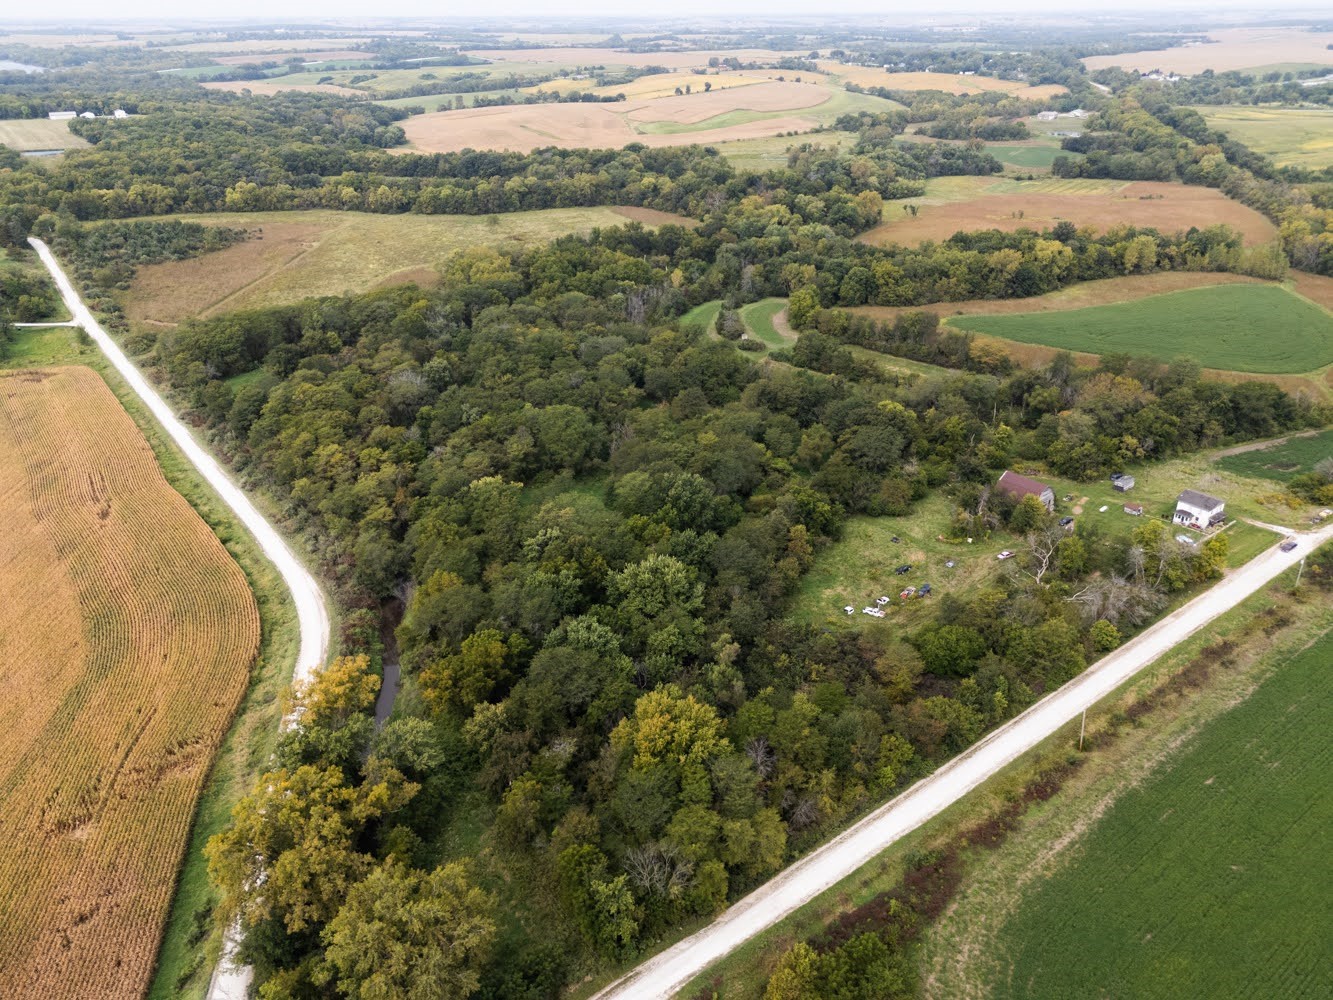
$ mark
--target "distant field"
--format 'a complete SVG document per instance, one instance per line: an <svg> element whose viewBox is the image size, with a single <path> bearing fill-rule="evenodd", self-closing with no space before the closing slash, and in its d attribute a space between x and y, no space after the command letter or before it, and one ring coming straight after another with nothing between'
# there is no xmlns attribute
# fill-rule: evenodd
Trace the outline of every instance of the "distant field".
<svg viewBox="0 0 1333 1000"><path fill-rule="evenodd" d="M989 229L1047 229L1064 220L1103 230L1122 224L1155 228L1167 234L1198 226L1225 223L1241 232L1249 246L1268 242L1277 234L1274 225L1257 211L1228 198L1216 189L1163 182L1132 182L1080 179L1041 178L1030 181L995 177L938 177L928 181L925 196L885 202L884 222L860 237L873 245L945 240L956 232ZM905 209L916 205L915 217Z"/></svg>
<svg viewBox="0 0 1333 1000"><path fill-rule="evenodd" d="M0 785L5 803L0 822L0 996L29 998L139 998L147 987L200 790L247 683L260 638L258 611L242 571L192 508L164 479L150 447L106 384L89 368L69 367L0 374L0 640Z"/></svg>
<svg viewBox="0 0 1333 1000"><path fill-rule="evenodd" d="M1070 312L954 317L949 325L1009 340L1095 354L1120 351L1167 360L1187 355L1206 367L1228 371L1293 374L1309 372L1333 362L1333 319L1322 308L1278 286L1245 284L1176 292L1114 305L1103 305Z"/></svg>
<svg viewBox="0 0 1333 1000"><path fill-rule="evenodd" d="M89 143L69 130L69 122L44 119L14 119L0 120L0 144L21 152L36 150L87 148Z"/></svg>
<svg viewBox="0 0 1333 1000"><path fill-rule="evenodd" d="M1183 997L1326 998L1333 958L1333 898L1328 893L1326 846L1333 815L1333 797L1326 793L1333 757L1327 711L1333 697L1333 634L1326 634L1315 645L1280 665L1246 700L1214 720L1142 784L1119 798L1081 841L1070 864L1028 887L1016 912L999 930L984 995L997 998L1132 997L1153 1000Z"/></svg>
<svg viewBox="0 0 1333 1000"><path fill-rule="evenodd" d="M496 216L386 215L325 210L265 213L217 213L181 217L206 224L260 230L258 237L198 258L142 267L121 302L129 319L141 322L174 323L184 319L237 309L289 303L309 296L332 295L411 280L428 285L436 281L435 267L454 250L479 245L514 247L549 241L560 235L622 224L632 219L650 224L671 221L694 226L694 220L640 210L597 207L509 213Z"/></svg>
<svg viewBox="0 0 1333 1000"><path fill-rule="evenodd" d="M1217 465L1237 474L1285 482L1298 475L1311 472L1317 463L1333 457L1333 428L1315 435L1290 438L1283 444L1268 448L1231 454L1217 460Z"/></svg>
<svg viewBox="0 0 1333 1000"><path fill-rule="evenodd" d="M841 148L853 144L856 140L855 134L846 132L822 132L815 135L791 136L775 136L718 143L713 144L735 169L759 172L786 167L790 148L807 142L827 148Z"/></svg>
<svg viewBox="0 0 1333 1000"><path fill-rule="evenodd" d="M864 87L881 87L906 91L925 90L937 90L960 95L976 94L993 91L1004 91L1027 99L1042 99L1065 93L1067 88L1057 85L1030 86L1020 81L1012 81L976 75L967 76L960 74L925 72L891 72L875 67L852 66L831 60L818 60L817 64L821 70L847 82Z"/></svg>
<svg viewBox="0 0 1333 1000"><path fill-rule="evenodd" d="M1218 71L1242 70L1282 63L1306 63L1323 66L1333 64L1333 52L1326 47L1333 42L1333 31L1313 32L1294 27L1207 29L1210 42L1206 44L1084 58L1084 65L1090 71L1116 66L1147 73L1155 69L1187 75L1200 73L1207 69Z"/></svg>
<svg viewBox="0 0 1333 1000"><path fill-rule="evenodd" d="M682 145L697 142L716 143L770 137L832 123L839 115L858 110L887 110L898 105L879 98L854 94L816 82L797 83L762 80L750 85L690 95L643 98L607 104L568 103L491 107L438 112L416 116L402 123L410 145L395 151L447 152L466 148L530 150L544 146L614 148L637 142L652 146Z"/></svg>
<svg viewBox="0 0 1333 1000"><path fill-rule="evenodd" d="M1333 108L1212 107L1195 107L1211 127L1220 130L1258 152L1268 155L1280 166L1299 166L1317 170L1333 164Z"/></svg>

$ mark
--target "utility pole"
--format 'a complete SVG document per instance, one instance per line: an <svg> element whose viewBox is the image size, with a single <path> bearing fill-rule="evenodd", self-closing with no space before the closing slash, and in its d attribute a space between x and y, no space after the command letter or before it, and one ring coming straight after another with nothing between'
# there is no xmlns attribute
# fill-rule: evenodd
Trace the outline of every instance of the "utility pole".
<svg viewBox="0 0 1333 1000"><path fill-rule="evenodd" d="M1300 584L1301 574L1302 576L1305 562L1305 557L1301 558L1298 568L1298 575L1293 589L1298 588Z"/></svg>
<svg viewBox="0 0 1333 1000"><path fill-rule="evenodd" d="M1084 735L1086 724L1086 713L1087 709L1085 708L1082 713L1082 716L1080 730L1079 749L1082 753L1084 741Z"/></svg>

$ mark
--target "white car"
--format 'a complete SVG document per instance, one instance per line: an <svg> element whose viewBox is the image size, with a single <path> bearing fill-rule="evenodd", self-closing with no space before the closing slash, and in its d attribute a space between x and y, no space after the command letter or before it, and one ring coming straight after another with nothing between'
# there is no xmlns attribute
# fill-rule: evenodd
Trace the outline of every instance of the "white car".
<svg viewBox="0 0 1333 1000"><path fill-rule="evenodd" d="M890 598L887 596L881 596L876 600L876 604L882 607L890 602Z"/></svg>
<svg viewBox="0 0 1333 1000"><path fill-rule="evenodd" d="M1101 505L1103 506L1099 507L1099 512L1105 512L1109 509L1109 505Z"/></svg>
<svg viewBox="0 0 1333 1000"><path fill-rule="evenodd" d="M1177 542L1184 544L1193 546L1197 545L1196 540L1185 534L1179 534L1175 536Z"/></svg>
<svg viewBox="0 0 1333 1000"><path fill-rule="evenodd" d="M880 618L884 617L884 612L876 607L870 606L862 609L862 613L874 617Z"/></svg>
<svg viewBox="0 0 1333 1000"><path fill-rule="evenodd" d="M1002 560L1006 560L1013 557L1015 553L1010 550L1004 550L997 554L997 559Z"/></svg>
<svg viewBox="0 0 1333 1000"><path fill-rule="evenodd" d="M854 606L849 605L844 607L844 612L848 615L852 615L856 612Z"/></svg>

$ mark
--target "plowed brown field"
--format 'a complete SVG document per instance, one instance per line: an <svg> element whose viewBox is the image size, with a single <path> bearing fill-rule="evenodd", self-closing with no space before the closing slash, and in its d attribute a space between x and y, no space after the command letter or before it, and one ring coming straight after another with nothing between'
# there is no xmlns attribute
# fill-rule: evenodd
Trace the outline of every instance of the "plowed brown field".
<svg viewBox="0 0 1333 1000"><path fill-rule="evenodd" d="M85 367L0 373L0 803L0 998L139 998L147 987L201 784L243 692L259 640L258 611L242 572L204 522L163 477L147 442L98 375Z"/></svg>

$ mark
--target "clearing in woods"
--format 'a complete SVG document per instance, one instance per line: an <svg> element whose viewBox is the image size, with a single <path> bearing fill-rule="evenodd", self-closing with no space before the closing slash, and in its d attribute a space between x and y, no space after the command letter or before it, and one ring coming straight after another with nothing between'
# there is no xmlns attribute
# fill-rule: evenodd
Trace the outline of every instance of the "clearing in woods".
<svg viewBox="0 0 1333 1000"><path fill-rule="evenodd" d="M1276 236L1275 226L1257 211L1230 199L1216 189L1164 182L1130 182L1089 179L1040 178L1033 180L970 176L930 178L924 196L885 202L882 223L859 238L875 245L946 240L956 232L989 229L1012 231L1020 229L1046 230L1063 221L1104 230L1120 225L1154 228L1167 234L1203 224L1226 224L1243 234L1247 245L1267 243ZM1027 147L1040 154L1042 146Z"/></svg>
<svg viewBox="0 0 1333 1000"><path fill-rule="evenodd" d="M1253 149L1271 157L1278 166L1297 166L1316 170L1333 165L1333 108L1287 108L1232 106L1200 106L1193 109L1203 116L1210 127L1224 132Z"/></svg>
<svg viewBox="0 0 1333 1000"><path fill-rule="evenodd" d="M1327 996L1327 972L1333 965L1333 899L1327 891L1326 834L1333 822L1333 797L1326 794L1333 753L1326 712L1333 695L1333 633L1327 633L1311 647L1281 662L1249 697L1210 723L1142 784L1123 795L1077 843L1068 865L1034 882L974 965L974 983L986 997L1009 998L1117 995L1151 1000L1190 996L1315 998Z"/></svg>
<svg viewBox="0 0 1333 1000"><path fill-rule="evenodd" d="M627 223L698 225L695 220L651 210L593 207L506 213L493 216L389 215L322 210L282 212L214 213L180 218L205 224L248 229L258 237L200 257L141 267L121 302L126 315L132 321L160 324L240 309L289 304L311 296L335 295L412 281L428 286L437 280L436 268L455 250L481 245L516 249L563 235Z"/></svg>
<svg viewBox="0 0 1333 1000"><path fill-rule="evenodd" d="M1333 362L1333 318L1323 308L1278 285L1230 284L1208 289L1196 289L1158 295L1132 302L1095 306L1075 311L1001 315L951 317L950 326L1013 341L1099 355L1114 351L1167 360L1188 356L1207 368L1238 372L1295 374L1314 371Z"/></svg>
<svg viewBox="0 0 1333 1000"><path fill-rule="evenodd" d="M244 691L260 637L258 612L244 575L209 528L164 478L147 442L101 378L89 368L71 367L0 374L0 704L0 896L0 995L29 998L142 997L148 983L200 789Z"/></svg>
<svg viewBox="0 0 1333 1000"><path fill-rule="evenodd" d="M88 142L70 131L68 121L55 121L48 119L0 119L0 144L21 152L43 150L64 150L90 147Z"/></svg>

